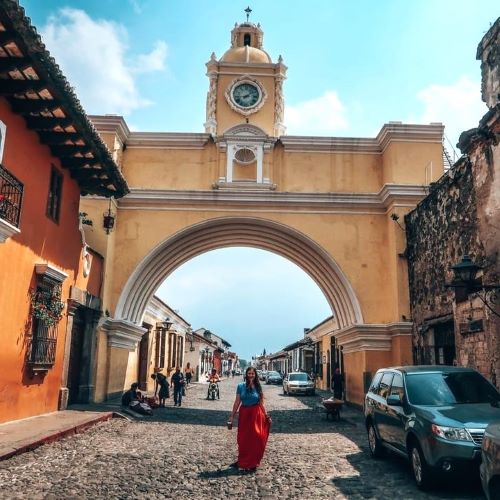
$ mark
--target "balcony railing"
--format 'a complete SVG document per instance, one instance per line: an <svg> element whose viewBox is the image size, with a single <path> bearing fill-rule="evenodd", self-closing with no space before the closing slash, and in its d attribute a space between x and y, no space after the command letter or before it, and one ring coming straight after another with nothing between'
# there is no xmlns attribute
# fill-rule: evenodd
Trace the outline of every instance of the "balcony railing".
<svg viewBox="0 0 500 500"><path fill-rule="evenodd" d="M19 227L20 216L23 193L24 188L22 183L11 174L4 166L0 164L0 219L4 219L15 227Z"/></svg>

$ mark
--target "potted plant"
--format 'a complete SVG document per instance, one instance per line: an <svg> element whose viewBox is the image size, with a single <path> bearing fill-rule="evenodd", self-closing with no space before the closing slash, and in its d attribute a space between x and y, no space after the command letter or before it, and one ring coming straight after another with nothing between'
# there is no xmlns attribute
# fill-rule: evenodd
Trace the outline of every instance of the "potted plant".
<svg viewBox="0 0 500 500"><path fill-rule="evenodd" d="M61 300L61 287L57 286L49 289L40 289L32 290L30 293L32 312L33 317L42 322L47 326L52 326L58 323L62 319L64 307L64 304Z"/></svg>

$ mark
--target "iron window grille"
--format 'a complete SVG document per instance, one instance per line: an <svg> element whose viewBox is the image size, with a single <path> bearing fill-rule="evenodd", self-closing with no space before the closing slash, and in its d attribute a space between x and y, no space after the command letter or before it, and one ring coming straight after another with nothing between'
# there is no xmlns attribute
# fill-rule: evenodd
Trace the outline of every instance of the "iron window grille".
<svg viewBox="0 0 500 500"><path fill-rule="evenodd" d="M54 365L56 356L57 336L58 332L57 323L51 324L43 319L33 316L33 331L29 360L29 364L34 368L48 368ZM42 294L60 296L61 284L45 277L39 283L37 287L37 293Z"/></svg>
<svg viewBox="0 0 500 500"><path fill-rule="evenodd" d="M0 218L5 220L14 226L18 228L20 220L21 206L24 188L23 184L2 165L0 163Z"/></svg>

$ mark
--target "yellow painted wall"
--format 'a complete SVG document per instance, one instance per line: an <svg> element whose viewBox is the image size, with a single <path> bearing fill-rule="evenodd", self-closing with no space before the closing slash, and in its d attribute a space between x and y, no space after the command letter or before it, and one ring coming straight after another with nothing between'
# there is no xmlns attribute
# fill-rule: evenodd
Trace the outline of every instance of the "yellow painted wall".
<svg viewBox="0 0 500 500"><path fill-rule="evenodd" d="M442 148L441 144L431 143L391 142L383 154L383 183L411 184L424 185L439 178L443 174ZM430 177L431 171L431 162L432 164L432 178ZM426 181L426 169L428 177Z"/></svg>

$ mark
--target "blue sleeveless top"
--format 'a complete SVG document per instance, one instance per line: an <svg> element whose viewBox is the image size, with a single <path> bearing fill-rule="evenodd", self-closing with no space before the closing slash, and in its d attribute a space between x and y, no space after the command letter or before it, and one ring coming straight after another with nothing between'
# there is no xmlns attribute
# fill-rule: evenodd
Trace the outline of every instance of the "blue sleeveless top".
<svg viewBox="0 0 500 500"><path fill-rule="evenodd" d="M236 393L240 396L241 402L243 406L249 406L256 405L259 401L259 395L255 387L249 390L247 390L245 382L238 384Z"/></svg>

